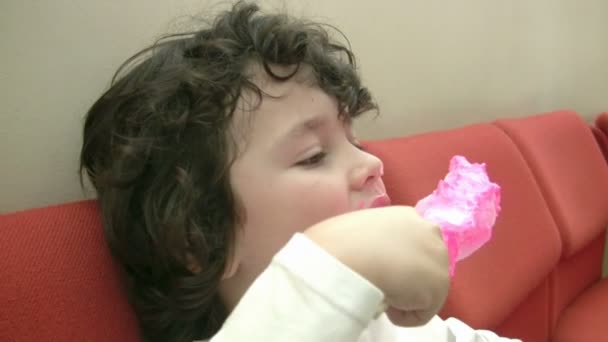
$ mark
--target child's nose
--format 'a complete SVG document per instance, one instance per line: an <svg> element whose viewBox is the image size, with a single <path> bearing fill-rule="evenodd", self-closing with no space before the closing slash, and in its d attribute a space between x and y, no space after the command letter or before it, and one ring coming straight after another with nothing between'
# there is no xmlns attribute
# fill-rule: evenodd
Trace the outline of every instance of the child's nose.
<svg viewBox="0 0 608 342"><path fill-rule="evenodd" d="M380 159L373 155L363 151L361 151L361 155L359 156L358 163L352 168L350 177L352 186L356 190L361 190L374 183L383 175L383 164Z"/></svg>

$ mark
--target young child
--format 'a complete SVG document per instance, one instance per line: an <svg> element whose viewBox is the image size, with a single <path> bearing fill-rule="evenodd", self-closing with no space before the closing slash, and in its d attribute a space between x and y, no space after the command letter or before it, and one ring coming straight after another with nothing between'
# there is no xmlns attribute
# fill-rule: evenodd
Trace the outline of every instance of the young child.
<svg viewBox="0 0 608 342"><path fill-rule="evenodd" d="M132 304L138 317L142 334L147 341L182 342L197 340L224 341L306 342L503 341L488 331L475 331L455 319L444 321L435 316L445 301L449 282L447 253L438 228L420 218L411 207L391 206L382 182L382 162L361 149L351 128L352 119L376 107L367 89L361 85L350 49L331 39L323 26L280 15L261 15L256 5L240 2L223 14L209 27L190 34L174 35L137 54L120 68L110 89L92 106L86 118L81 164L97 190L108 246L126 271Z"/></svg>

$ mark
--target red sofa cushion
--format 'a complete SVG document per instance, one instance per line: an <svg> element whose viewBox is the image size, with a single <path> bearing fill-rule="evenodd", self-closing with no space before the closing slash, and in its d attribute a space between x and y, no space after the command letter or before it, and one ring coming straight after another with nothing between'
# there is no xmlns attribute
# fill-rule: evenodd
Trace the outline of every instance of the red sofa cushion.
<svg viewBox="0 0 608 342"><path fill-rule="evenodd" d="M608 112L603 112L605 113L601 113L596 117L595 124L592 128L593 133L597 141L599 146L603 153L606 161L608 164Z"/></svg>
<svg viewBox="0 0 608 342"><path fill-rule="evenodd" d="M604 232L608 223L608 204L605 199L608 192L608 169L589 127L576 113L569 111L561 111L519 119L499 120L495 123L505 131L518 147L535 176L561 233L564 257L571 256Z"/></svg>
<svg viewBox="0 0 608 342"><path fill-rule="evenodd" d="M596 118L595 123L596 127L600 129L602 131L607 135L608 135L608 112L604 112L599 114Z"/></svg>
<svg viewBox="0 0 608 342"><path fill-rule="evenodd" d="M564 310L558 323L557 328L552 340L554 342L596 342L608 340L608 279L604 279L585 291L582 295L575 300L568 308Z"/></svg>
<svg viewBox="0 0 608 342"><path fill-rule="evenodd" d="M0 341L12 342L71 341L104 342L111 341L126 342L139 341L136 318L123 292L118 270L112 261L104 240L97 207L93 200L31 210L0 216L0 304Z"/></svg>
<svg viewBox="0 0 608 342"><path fill-rule="evenodd" d="M551 329L556 325L563 309L567 307L575 297L600 279L606 228L608 224L608 168L597 143L588 124L574 112L562 111L520 119L500 120L496 122L513 140L517 144L534 173L559 229L563 247L562 259L552 274L551 294L552 298ZM608 334L608 329L603 329L604 333Z"/></svg>
<svg viewBox="0 0 608 342"><path fill-rule="evenodd" d="M602 152L607 163L608 163L608 132L605 132L601 130L597 127L591 127L592 131L597 142Z"/></svg>
<svg viewBox="0 0 608 342"><path fill-rule="evenodd" d="M446 305L442 313L442 317L453 316L459 318L476 328L494 328L510 315L545 278L557 263L561 252L560 242L557 230L534 177L520 152L505 133L495 126L486 124L470 126L458 129L409 137L370 142L366 144L368 150L382 159L385 164L385 181L389 194L395 204L414 204L433 190L439 180L445 176L450 158L456 154L464 155L473 162L485 162L491 178L502 186L502 212L497 221L493 238L488 245L458 265ZM546 293L533 307L521 312L521 320L536 321L541 317L549 317L549 297ZM536 335L548 336L547 326L539 324L533 328L541 331Z"/></svg>

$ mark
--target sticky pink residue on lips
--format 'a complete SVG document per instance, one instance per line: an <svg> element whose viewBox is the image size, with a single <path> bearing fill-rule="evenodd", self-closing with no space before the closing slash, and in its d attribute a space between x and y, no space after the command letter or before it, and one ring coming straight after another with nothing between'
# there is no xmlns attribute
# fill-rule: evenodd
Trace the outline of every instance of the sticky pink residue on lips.
<svg viewBox="0 0 608 342"><path fill-rule="evenodd" d="M439 225L446 243L450 260L450 275L453 276L456 262L467 257L489 241L496 218L500 211L500 187L489 180L486 170L485 164L469 163L463 156L454 156L450 162L449 171L445 178L439 182L438 186L433 193L419 201L416 206L418 213L426 219Z"/></svg>
<svg viewBox="0 0 608 342"><path fill-rule="evenodd" d="M389 206L391 203L390 198L385 194L381 195L380 195L375 198L372 201L369 206L371 208L376 208L380 207Z"/></svg>
<svg viewBox="0 0 608 342"><path fill-rule="evenodd" d="M369 203L365 203L364 201L360 201L356 208L356 210L372 208L376 208L380 207L389 206L391 203L390 197L386 194L381 194L383 195L379 195L372 199Z"/></svg>

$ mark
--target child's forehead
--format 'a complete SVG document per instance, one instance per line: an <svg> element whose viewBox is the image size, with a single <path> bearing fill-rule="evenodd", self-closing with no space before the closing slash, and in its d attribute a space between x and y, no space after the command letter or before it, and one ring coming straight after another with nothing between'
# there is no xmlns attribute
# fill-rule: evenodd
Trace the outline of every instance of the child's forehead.
<svg viewBox="0 0 608 342"><path fill-rule="evenodd" d="M240 145L251 143L251 139L261 136L266 140L270 140L274 137L298 124L309 120L322 114L329 116L337 116L337 102L309 79L314 77L308 67L301 67L293 77L285 81L275 80L263 70L256 70L256 75L250 78L251 82L260 90L261 94L251 90L244 90L240 97L239 102L232 121L232 131ZM280 66L272 71L280 75L293 73L295 69Z"/></svg>
<svg viewBox="0 0 608 342"><path fill-rule="evenodd" d="M279 77L283 76L294 75L286 80L279 80L270 75L260 63L253 63L246 69L246 76L253 86L253 88L247 87L241 90L236 112L233 121L239 122L246 118L253 117L255 113L263 110L264 108L281 106L293 100L292 96L298 92L299 88L316 88L317 83L312 68L306 64L285 66L283 65L269 65L270 71Z"/></svg>
<svg viewBox="0 0 608 342"><path fill-rule="evenodd" d="M247 67L245 73L250 81L264 93L274 96L278 96L283 92L285 92L290 85L297 84L311 86L318 84L314 69L308 64L287 65L267 64L266 68L263 64L257 62L252 62ZM270 71L275 75L281 77L292 76L287 80L278 80L269 73ZM243 95L246 95L246 90Z"/></svg>

